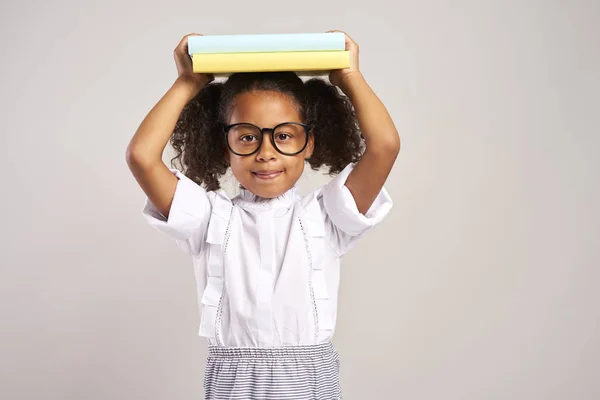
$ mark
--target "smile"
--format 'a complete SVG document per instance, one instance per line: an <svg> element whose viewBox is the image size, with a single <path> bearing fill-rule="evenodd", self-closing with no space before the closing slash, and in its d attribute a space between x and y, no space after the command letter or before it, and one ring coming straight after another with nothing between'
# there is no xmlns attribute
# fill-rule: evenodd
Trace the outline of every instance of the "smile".
<svg viewBox="0 0 600 400"><path fill-rule="evenodd" d="M268 180L273 179L281 175L282 171L271 171L267 172L251 172L260 179Z"/></svg>

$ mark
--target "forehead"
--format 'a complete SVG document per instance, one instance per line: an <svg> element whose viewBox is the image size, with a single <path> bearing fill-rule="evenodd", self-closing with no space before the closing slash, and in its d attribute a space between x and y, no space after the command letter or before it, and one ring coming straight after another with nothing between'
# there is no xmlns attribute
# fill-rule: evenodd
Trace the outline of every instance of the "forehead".
<svg viewBox="0 0 600 400"><path fill-rule="evenodd" d="M294 99L287 95L278 92L268 91L254 91L242 93L236 96L231 112L229 123L249 122L262 127L271 127L283 122L301 122L301 117L298 111L298 106Z"/></svg>

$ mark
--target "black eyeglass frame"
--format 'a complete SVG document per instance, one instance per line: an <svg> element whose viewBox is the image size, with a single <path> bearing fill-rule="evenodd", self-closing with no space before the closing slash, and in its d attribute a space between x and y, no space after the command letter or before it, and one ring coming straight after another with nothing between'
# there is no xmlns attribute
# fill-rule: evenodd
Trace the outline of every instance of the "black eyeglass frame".
<svg viewBox="0 0 600 400"><path fill-rule="evenodd" d="M289 156L293 156L298 154L305 150L309 140L309 133L312 128L310 125L298 122L285 122L278 124L272 128L262 128L254 124L246 122L241 122L239 123L232 124L224 127L225 139L227 146L231 152L237 155L242 156L249 156L258 152L262 145L263 140L265 131L270 133L270 139L273 146L278 153ZM230 145L228 141L228 134L230 129L239 125L250 125L256 127L261 133L258 146L253 152L246 154L238 153L233 150ZM274 133L277 128L283 125L287 125L288 124L293 124L302 126L305 130L306 138L304 146L298 151L294 153L286 153L281 151L277 146L274 139Z"/></svg>

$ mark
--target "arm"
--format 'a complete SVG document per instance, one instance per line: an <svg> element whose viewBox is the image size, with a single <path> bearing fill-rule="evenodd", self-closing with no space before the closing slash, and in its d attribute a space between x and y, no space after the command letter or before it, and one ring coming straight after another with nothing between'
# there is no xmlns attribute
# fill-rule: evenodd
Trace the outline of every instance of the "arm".
<svg viewBox="0 0 600 400"><path fill-rule="evenodd" d="M360 128L365 138L366 148L362 157L348 177L346 185L354 197L359 212L365 214L377 196L384 184L400 151L400 141L398 133L385 107L372 90L361 75L347 75L341 85L342 90L350 99L355 109Z"/></svg>
<svg viewBox="0 0 600 400"><path fill-rule="evenodd" d="M366 149L364 154L347 178L345 185L349 190L354 198L359 212L364 215L370 208L383 186L400 151L400 138L393 122L385 107L367 83L358 68L358 46L346 34L346 47L351 53L351 65L348 69L332 71L329 79L342 90L353 104L359 125L365 139Z"/></svg>
<svg viewBox="0 0 600 400"><path fill-rule="evenodd" d="M194 92L191 86L178 78L173 85L154 107L145 118L131 140L126 151L126 161L132 173L139 185L160 213L168 218L170 208L174 195L178 179L162 161L162 154L174 129L176 123L181 112Z"/></svg>
<svg viewBox="0 0 600 400"><path fill-rule="evenodd" d="M162 161L162 154L174 130L177 121L185 105L210 81L215 78L202 74L191 74L191 60L187 52L187 34L175 50L175 57L179 73L177 80L144 119L131 140L126 150L126 161L137 182L160 213L168 218L169 212L174 196L178 179Z"/></svg>

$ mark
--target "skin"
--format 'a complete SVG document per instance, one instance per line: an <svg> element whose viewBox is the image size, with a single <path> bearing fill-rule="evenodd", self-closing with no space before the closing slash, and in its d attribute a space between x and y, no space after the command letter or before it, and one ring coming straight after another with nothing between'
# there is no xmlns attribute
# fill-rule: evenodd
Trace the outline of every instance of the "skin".
<svg viewBox="0 0 600 400"><path fill-rule="evenodd" d="M363 155L347 178L345 185L352 194L359 212L366 214L381 190L391 170L400 151L401 144L398 132L386 108L367 82L359 69L359 47L345 32L337 30L331 30L330 32L343 32L345 36L345 50L350 52L350 68L330 71L329 78L331 83L339 87L352 103L360 129L364 136L366 147Z"/></svg>
<svg viewBox="0 0 600 400"><path fill-rule="evenodd" d="M309 135L309 141L305 149L297 155L289 156L279 153L273 146L266 133L258 152L248 156L240 156L233 153L228 149L225 155L232 169L233 174L242 186L256 195L265 198L272 198L283 194L295 184L304 171L305 160L311 156L314 148L314 138L312 134ZM271 128L282 122L303 122L298 111L298 106L292 98L284 94L268 91L253 91L243 93L237 96L229 120L229 124L245 122L252 123L258 126ZM283 171L280 175L273 179L262 179L253 172L270 170Z"/></svg>
<svg viewBox="0 0 600 400"><path fill-rule="evenodd" d="M174 51L178 77L174 84L146 116L131 140L126 151L126 162L139 185L159 211L168 218L178 180L162 161L162 155L183 108L203 87L214 79L214 75L193 73L187 43L188 37L197 33L184 36ZM358 46L345 32L345 49L350 52L350 68L331 71L329 77L331 83L339 87L352 103L366 146L363 156L349 175L345 184L353 196L359 213L366 214L384 185L400 150L400 139L395 126L385 107L368 84L359 69ZM312 153L312 142L303 155L287 157L276 152L266 139L259 153L252 157L241 159L232 154L228 155L234 174L243 185L261 197L272 197L282 194L293 185L302 173L305 159ZM262 127L272 127L279 122L298 121L299 116L290 101L275 100L276 96L269 97L262 93L254 98L257 104L252 104L250 95L240 96L235 107L236 114L231 116L231 124L236 119L246 118ZM273 181L257 182L250 172L256 169L282 169L285 173Z"/></svg>

